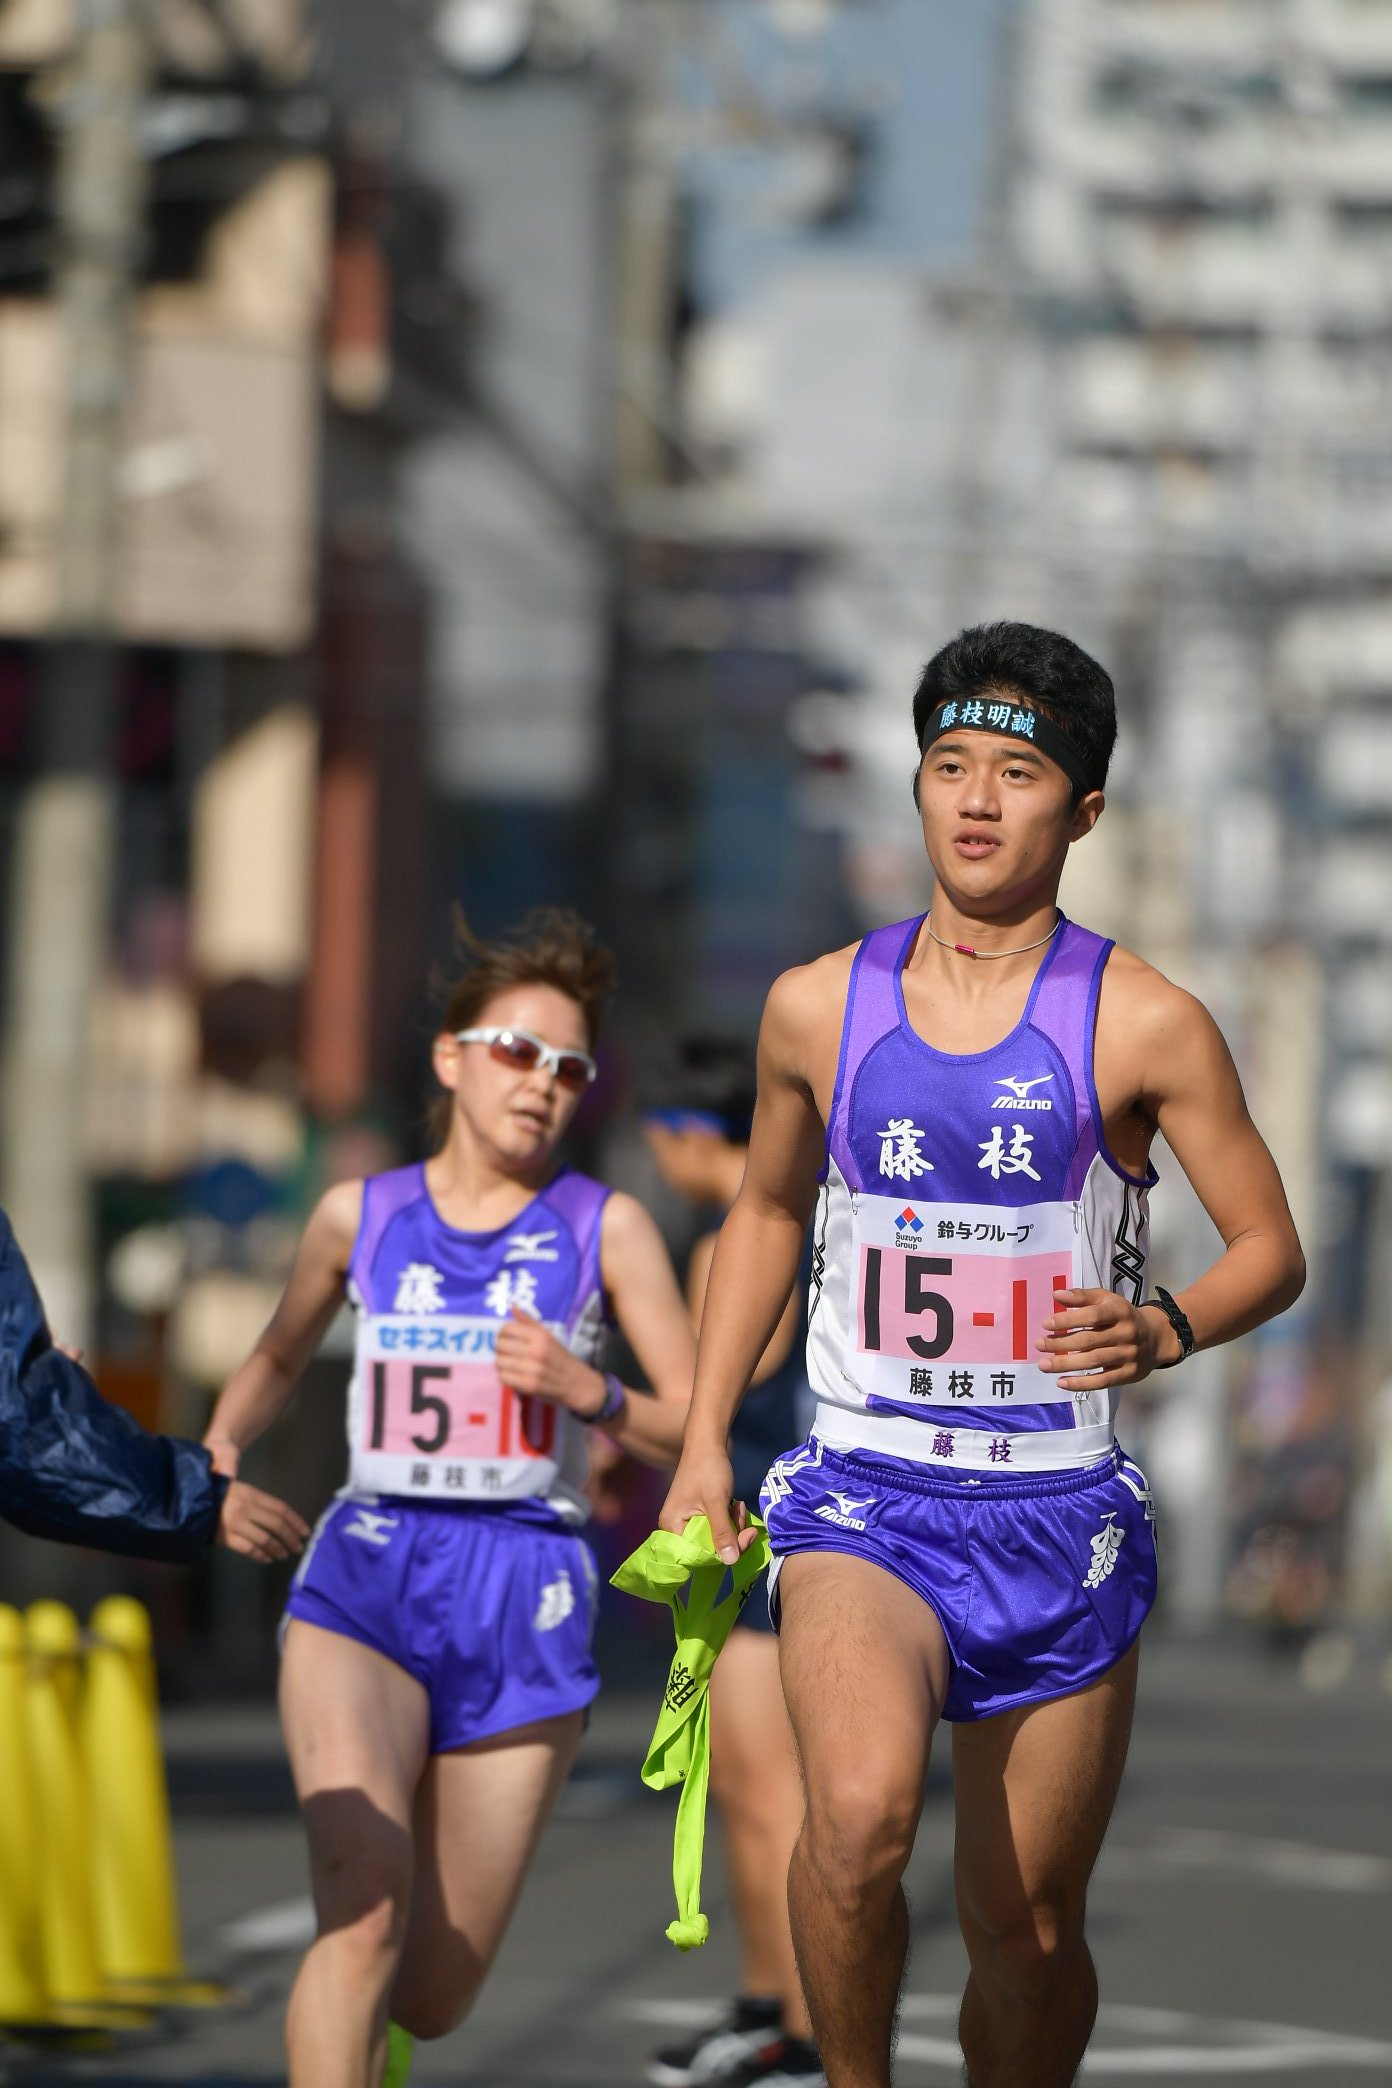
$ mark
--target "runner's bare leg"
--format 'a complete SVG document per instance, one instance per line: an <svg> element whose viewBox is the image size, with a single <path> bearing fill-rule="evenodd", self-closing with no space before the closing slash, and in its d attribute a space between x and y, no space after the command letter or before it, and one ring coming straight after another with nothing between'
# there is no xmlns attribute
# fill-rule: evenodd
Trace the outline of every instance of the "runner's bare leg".
<svg viewBox="0 0 1392 2088"><path fill-rule="evenodd" d="M778 1640L766 1632L739 1628L728 1639L711 1679L711 1791L720 1809L741 1951L741 1992L781 1999L784 2027L793 2037L812 2037L789 1929L787 1887L791 1856L803 1821L803 1797L797 1754L780 1681Z"/></svg>
<svg viewBox="0 0 1392 2088"><path fill-rule="evenodd" d="M432 1757L420 1782L415 1809L415 1875L406 1937L391 1998L391 2019L421 2039L441 2038L466 2016L489 1971L513 1913L532 1858L577 1753L584 1726L584 1713L574 1712Z"/></svg>
<svg viewBox="0 0 1392 2088"><path fill-rule="evenodd" d="M866 1561L834 1553L802 1553L788 1559L781 1570L781 1673L803 1772L807 1810L789 1874L789 1908L799 1968L823 2065L832 2088L888 2088L894 2022L908 1943L908 1916L901 1881L916 1836L931 1743L947 1686L949 1654L933 1610L894 1577Z"/></svg>
<svg viewBox="0 0 1392 2088"><path fill-rule="evenodd" d="M1074 2081L1095 2021L1098 1982L1083 1930L1087 1887L1114 1806L1126 1759L1135 1700L1139 1647L1135 1646L1098 1681L1075 1695L954 1727L958 1913L971 1964L959 2025L970 2088L1066 2088Z"/></svg>
<svg viewBox="0 0 1392 2088"><path fill-rule="evenodd" d="M388 1996L404 1940L413 1877L412 1822L415 1789L429 1754L429 1707L425 1692L403 1669L357 1641L298 1619L288 1629L280 1683L281 1711L289 1755L307 1831L318 1933L297 1974L289 2005L286 2030L291 2088L377 2088L385 2063Z"/></svg>

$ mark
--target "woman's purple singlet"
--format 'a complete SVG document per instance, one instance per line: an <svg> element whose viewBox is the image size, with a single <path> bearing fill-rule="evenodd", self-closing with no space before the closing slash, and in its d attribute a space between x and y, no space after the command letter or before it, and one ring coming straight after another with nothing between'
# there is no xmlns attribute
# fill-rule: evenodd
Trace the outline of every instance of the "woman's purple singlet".
<svg viewBox="0 0 1392 2088"><path fill-rule="evenodd" d="M914 1033L906 1012L900 975L922 926L923 917L874 930L862 942L851 973L815 1234L807 1371L819 1402L814 1433L829 1445L959 1469L1002 1472L1052 1470L1091 1464L1113 1449L1115 1392L1068 1393L1038 1367L1036 1345L1059 1288L1100 1288L1139 1302L1145 1293L1151 1168L1141 1179L1123 1169L1108 1150L1092 1072L1098 990L1112 943L1063 919L1036 975L1021 1021L1001 1043L975 1055L940 1052Z"/></svg>
<svg viewBox="0 0 1392 2088"><path fill-rule="evenodd" d="M543 1503L566 1522L586 1519L584 1426L556 1402L522 1397L501 1384L495 1362L497 1329L515 1309L537 1319L587 1364L601 1362L608 1331L600 1266L600 1230L608 1189L583 1174L563 1170L506 1226L484 1232L463 1232L442 1220L429 1194L423 1165L415 1165L370 1178L364 1183L362 1217L348 1269L347 1292L357 1314L355 1357L348 1404L349 1475L345 1494L460 1503Z"/></svg>

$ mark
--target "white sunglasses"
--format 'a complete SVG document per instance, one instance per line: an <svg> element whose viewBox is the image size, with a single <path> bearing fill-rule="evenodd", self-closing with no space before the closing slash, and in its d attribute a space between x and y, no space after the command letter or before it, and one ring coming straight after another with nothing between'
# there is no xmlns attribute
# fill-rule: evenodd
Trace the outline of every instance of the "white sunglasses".
<svg viewBox="0 0 1392 2088"><path fill-rule="evenodd" d="M495 1027L465 1029L453 1034L460 1043L482 1043L488 1045L491 1057L514 1070L529 1071L537 1067L554 1074L559 1084L572 1092L581 1092L596 1078L597 1066L592 1055L578 1049L553 1047L527 1030Z"/></svg>

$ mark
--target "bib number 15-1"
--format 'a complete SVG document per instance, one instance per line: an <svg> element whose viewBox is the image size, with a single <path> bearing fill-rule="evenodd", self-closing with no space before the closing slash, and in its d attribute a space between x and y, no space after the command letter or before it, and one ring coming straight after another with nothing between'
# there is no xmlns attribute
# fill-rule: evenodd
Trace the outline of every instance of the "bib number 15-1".
<svg viewBox="0 0 1392 2088"><path fill-rule="evenodd" d="M882 1246L862 1245L858 1330L860 1352L928 1362L981 1363L1033 1361L1044 1318L1053 1310L1053 1293L1072 1284L1071 1257L1059 1252L1027 1256L923 1255Z"/></svg>

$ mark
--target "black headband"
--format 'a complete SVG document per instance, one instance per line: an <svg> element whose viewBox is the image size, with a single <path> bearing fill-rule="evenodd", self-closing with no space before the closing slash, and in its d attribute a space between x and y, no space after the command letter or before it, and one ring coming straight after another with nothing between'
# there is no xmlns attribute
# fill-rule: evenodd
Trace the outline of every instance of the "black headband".
<svg viewBox="0 0 1392 2088"><path fill-rule="evenodd" d="M920 751L922 756L931 744L950 730L969 730L995 733L1033 746L1065 772L1079 798L1091 788L1080 751L1066 735L1043 716L1006 699L985 697L960 700L948 700L939 704L928 720Z"/></svg>

